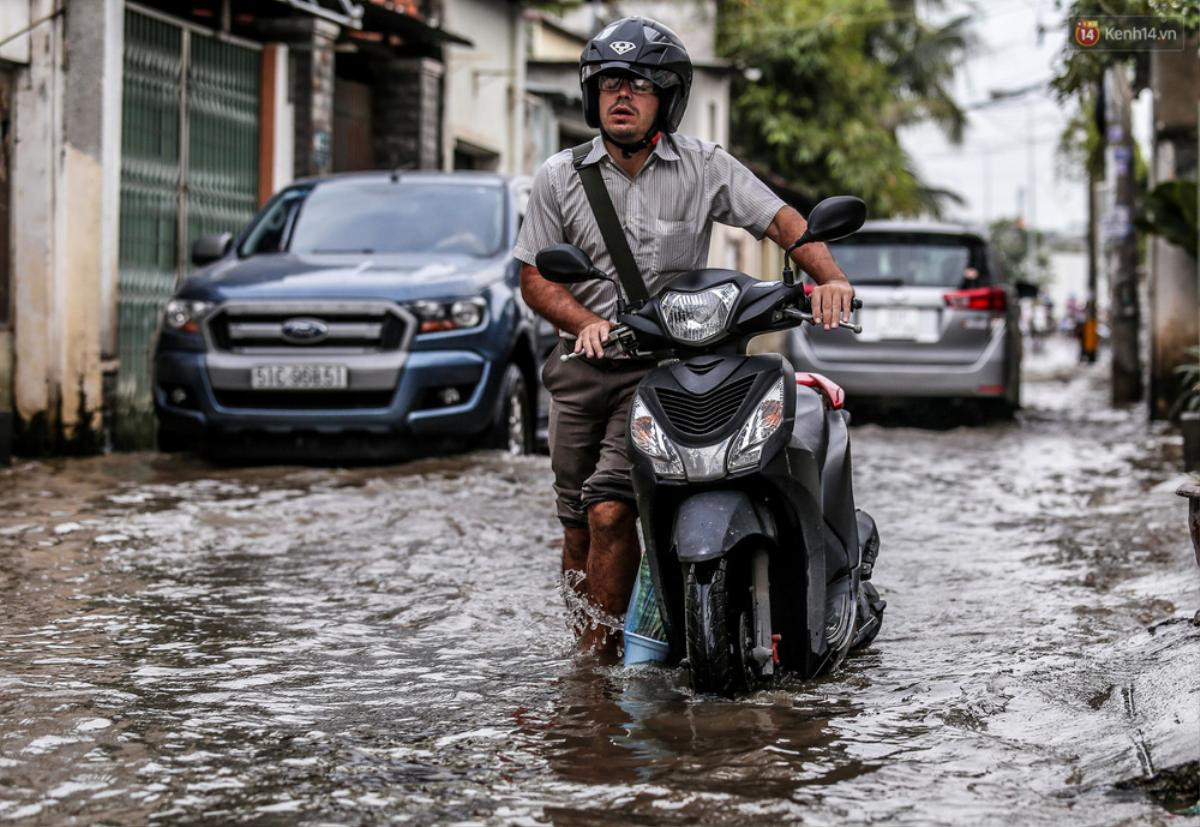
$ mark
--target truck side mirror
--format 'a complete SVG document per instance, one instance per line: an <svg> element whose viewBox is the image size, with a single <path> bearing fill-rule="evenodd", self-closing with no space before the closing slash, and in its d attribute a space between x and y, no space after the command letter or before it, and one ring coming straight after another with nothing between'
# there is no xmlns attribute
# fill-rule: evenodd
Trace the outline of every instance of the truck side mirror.
<svg viewBox="0 0 1200 827"><path fill-rule="evenodd" d="M195 241L192 247L191 259L193 264L197 266L202 266L222 258L229 250L232 244L233 238L232 234L228 232L214 234L209 234L202 236Z"/></svg>

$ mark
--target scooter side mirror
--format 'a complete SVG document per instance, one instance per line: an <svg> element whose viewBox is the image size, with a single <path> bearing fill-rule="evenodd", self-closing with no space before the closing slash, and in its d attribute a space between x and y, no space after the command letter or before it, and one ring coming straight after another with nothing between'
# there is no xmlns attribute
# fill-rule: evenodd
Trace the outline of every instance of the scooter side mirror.
<svg viewBox="0 0 1200 827"><path fill-rule="evenodd" d="M850 235L862 227L866 218L866 206L863 200L853 196L834 196L821 201L809 213L807 230L793 246L793 248L806 243L835 241Z"/></svg>
<svg viewBox="0 0 1200 827"><path fill-rule="evenodd" d="M571 244L559 243L550 246L538 252L535 258L535 265L541 275L548 280L560 284L573 284L596 279L611 280L595 268L589 256L577 247Z"/></svg>

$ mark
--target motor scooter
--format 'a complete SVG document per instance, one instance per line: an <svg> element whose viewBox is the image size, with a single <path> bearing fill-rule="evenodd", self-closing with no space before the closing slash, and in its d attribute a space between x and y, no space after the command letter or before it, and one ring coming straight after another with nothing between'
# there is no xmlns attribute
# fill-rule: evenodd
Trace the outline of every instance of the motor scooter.
<svg viewBox="0 0 1200 827"><path fill-rule="evenodd" d="M695 690L728 696L753 689L783 672L810 678L837 668L852 648L868 644L879 631L885 604L869 581L880 543L873 518L854 507L849 428L841 389L823 376L796 372L782 354L747 354L747 343L756 336L814 322L805 286L796 282L786 256L782 281L765 281L728 269L699 269L679 277L668 289L636 306L621 306L608 342L621 352L660 361L641 381L632 406L628 430L634 489L651 577L669 649L668 662L686 661ZM866 211L862 200L844 195L822 201L811 211L807 231L789 248L846 237L862 226ZM538 253L535 266L546 279L564 284L607 278L578 247L558 243ZM862 332L856 324L839 322L839 326Z"/></svg>

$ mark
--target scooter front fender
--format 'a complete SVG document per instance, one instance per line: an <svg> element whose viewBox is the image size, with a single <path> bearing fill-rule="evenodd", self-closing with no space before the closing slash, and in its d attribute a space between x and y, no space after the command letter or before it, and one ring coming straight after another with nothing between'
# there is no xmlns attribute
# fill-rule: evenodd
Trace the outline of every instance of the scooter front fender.
<svg viewBox="0 0 1200 827"><path fill-rule="evenodd" d="M682 501L676 513L672 535L672 544L680 562L693 563L720 558L746 539L758 537L774 543L778 536L774 517L762 504L755 501L745 492L733 490L715 490L698 493Z"/></svg>

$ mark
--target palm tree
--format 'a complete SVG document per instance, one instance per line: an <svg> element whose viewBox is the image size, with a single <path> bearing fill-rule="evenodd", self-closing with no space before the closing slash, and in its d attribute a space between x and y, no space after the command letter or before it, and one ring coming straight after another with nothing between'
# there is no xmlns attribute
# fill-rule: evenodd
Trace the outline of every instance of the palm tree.
<svg viewBox="0 0 1200 827"><path fill-rule="evenodd" d="M884 118L893 129L928 120L938 125L952 143L961 143L967 116L949 91L949 85L968 50L976 44L976 37L970 29L972 19L970 15L957 16L937 26L917 16L917 0L889 0L893 18L878 27L868 39L869 56L886 66L896 97L895 106ZM924 6L935 11L944 7L943 0L925 1Z"/></svg>
<svg viewBox="0 0 1200 827"><path fill-rule="evenodd" d="M853 192L869 200L875 215L931 213L938 216L944 204L958 200L955 194L925 186L896 136L900 127L931 119L954 141L961 140L966 118L948 88L958 64L972 42L967 15L934 26L916 15L916 0L779 0L720 0L720 41L723 54L744 70L733 77L733 140L738 153L764 171L785 178L797 191L814 193Z"/></svg>

